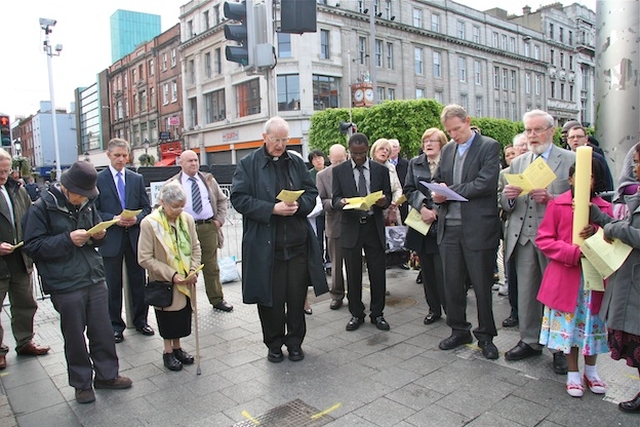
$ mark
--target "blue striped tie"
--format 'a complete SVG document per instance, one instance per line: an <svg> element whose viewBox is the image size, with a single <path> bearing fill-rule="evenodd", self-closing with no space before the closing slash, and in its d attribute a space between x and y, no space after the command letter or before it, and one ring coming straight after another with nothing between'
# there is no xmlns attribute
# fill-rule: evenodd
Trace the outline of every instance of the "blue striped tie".
<svg viewBox="0 0 640 427"><path fill-rule="evenodd" d="M194 177L190 177L189 180L191 181L192 203L192 208L195 213L199 213L203 210L201 195L198 183Z"/></svg>
<svg viewBox="0 0 640 427"><path fill-rule="evenodd" d="M117 176L117 184L120 201L122 208L125 209L125 186L124 182L122 178L122 173L118 171Z"/></svg>

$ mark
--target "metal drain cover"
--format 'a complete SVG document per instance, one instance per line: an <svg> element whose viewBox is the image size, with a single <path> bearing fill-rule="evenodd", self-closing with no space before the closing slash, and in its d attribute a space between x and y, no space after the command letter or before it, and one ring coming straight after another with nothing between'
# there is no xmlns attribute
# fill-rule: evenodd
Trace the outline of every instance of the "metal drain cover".
<svg viewBox="0 0 640 427"><path fill-rule="evenodd" d="M406 308L411 307L417 304L416 300L412 298L408 298L402 297L397 298L390 296L386 298L386 303L384 303L388 306L400 308Z"/></svg>
<svg viewBox="0 0 640 427"><path fill-rule="evenodd" d="M317 427L322 426L334 420L335 419L326 414L321 414L319 410L313 407L308 405L299 399L298 399L274 408L263 414L241 422L234 424L234 427L254 427L258 425L263 426L290 427Z"/></svg>

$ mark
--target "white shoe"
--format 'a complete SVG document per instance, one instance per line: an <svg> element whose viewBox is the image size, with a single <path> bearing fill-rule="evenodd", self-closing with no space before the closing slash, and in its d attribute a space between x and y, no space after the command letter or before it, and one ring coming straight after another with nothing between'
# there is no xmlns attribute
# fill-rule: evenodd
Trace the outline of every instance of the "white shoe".
<svg viewBox="0 0 640 427"><path fill-rule="evenodd" d="M578 384L571 382L566 384L566 390L569 395L573 397L577 397L578 398L583 396L584 394L584 388L582 384Z"/></svg>
<svg viewBox="0 0 640 427"><path fill-rule="evenodd" d="M497 291L502 287L500 286L503 286L498 283L494 283L492 286L492 291Z"/></svg>
<svg viewBox="0 0 640 427"><path fill-rule="evenodd" d="M507 296L509 295L508 290L508 286L506 285L500 285L498 291L498 295L503 296Z"/></svg>
<svg viewBox="0 0 640 427"><path fill-rule="evenodd" d="M605 394L606 392L606 384L598 378L590 380L590 379L585 376L584 377L584 381L587 385L592 393L597 394Z"/></svg>

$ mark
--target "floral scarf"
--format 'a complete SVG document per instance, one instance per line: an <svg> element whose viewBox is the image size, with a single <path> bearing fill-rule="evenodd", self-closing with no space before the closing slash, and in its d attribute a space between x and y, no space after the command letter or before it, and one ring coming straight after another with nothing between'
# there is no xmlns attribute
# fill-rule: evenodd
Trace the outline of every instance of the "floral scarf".
<svg viewBox="0 0 640 427"><path fill-rule="evenodd" d="M151 223L160 243L163 247L168 257L168 264L176 270L182 276L186 277L190 269L191 261L191 238L185 218L187 214L182 213L175 219L175 227L170 224L163 208L160 207L147 216L153 221ZM177 289L186 296L191 297L189 287L184 285L176 285Z"/></svg>

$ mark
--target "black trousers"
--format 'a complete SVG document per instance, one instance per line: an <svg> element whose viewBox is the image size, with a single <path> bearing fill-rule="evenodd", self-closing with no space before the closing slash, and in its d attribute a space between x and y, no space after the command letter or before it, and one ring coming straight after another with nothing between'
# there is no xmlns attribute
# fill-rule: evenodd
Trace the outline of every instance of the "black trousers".
<svg viewBox="0 0 640 427"><path fill-rule="evenodd" d="M352 248L342 248L347 274L347 293L349 309L353 317L365 318L365 307L362 301L362 251L364 250L370 284L371 298L370 307L371 311L370 318L374 318L383 315L385 304L386 278L385 251L380 242L374 218L370 218L366 223L359 225L359 233L356 245Z"/></svg>
<svg viewBox="0 0 640 427"><path fill-rule="evenodd" d="M441 257L439 253L432 253L420 252L419 254L425 298L430 310L437 316L442 316L443 312L446 312L446 301L443 269Z"/></svg>
<svg viewBox="0 0 640 427"><path fill-rule="evenodd" d="M144 300L145 274L143 268L138 265L136 253L132 250L127 234L122 240L121 249L119 255L112 257L103 257L105 268L106 280L109 291L109 311L111 322L114 332L122 332L127 327L122 317L123 284L122 275L122 263L124 258L129 288L133 323L136 328L140 328L147 325L148 306Z"/></svg>
<svg viewBox="0 0 640 427"><path fill-rule="evenodd" d="M518 286L516 266L515 257L511 255L511 258L507 262L507 282L509 297L509 301L511 308L511 312L510 316L518 320Z"/></svg>
<svg viewBox="0 0 640 427"><path fill-rule="evenodd" d="M466 285L467 277L471 280L476 297L478 316L478 326L473 332L478 340L490 340L497 335L493 314L491 289L493 284L493 274L495 263L495 248L484 250L473 250L469 248L464 239L461 226L446 226L440 247L440 253L443 261L447 315L447 323L452 329L452 335L463 335L469 333L471 326L466 317L467 295L467 289Z"/></svg>
<svg viewBox="0 0 640 427"><path fill-rule="evenodd" d="M275 350L281 348L283 344L289 348L300 348L306 334L306 324L304 306L308 287L311 283L308 265L308 256L306 252L287 260L275 260L272 275L272 292L273 306L258 305L258 311L262 327L263 341L269 349Z"/></svg>

